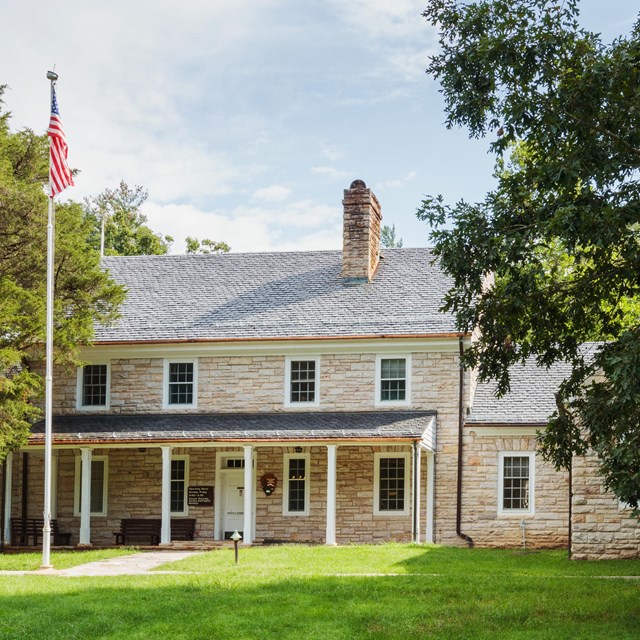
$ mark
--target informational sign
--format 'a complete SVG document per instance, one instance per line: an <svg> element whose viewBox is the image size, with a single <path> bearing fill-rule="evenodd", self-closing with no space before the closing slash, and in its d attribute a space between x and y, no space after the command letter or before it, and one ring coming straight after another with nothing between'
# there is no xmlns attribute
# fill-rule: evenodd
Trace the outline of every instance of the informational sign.
<svg viewBox="0 0 640 640"><path fill-rule="evenodd" d="M213 506L214 502L214 486L188 486L188 506Z"/></svg>

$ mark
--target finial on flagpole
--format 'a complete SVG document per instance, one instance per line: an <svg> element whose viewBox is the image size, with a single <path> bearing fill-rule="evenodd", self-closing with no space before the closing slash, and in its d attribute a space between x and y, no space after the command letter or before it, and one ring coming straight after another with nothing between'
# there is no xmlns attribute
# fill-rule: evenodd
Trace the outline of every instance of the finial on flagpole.
<svg viewBox="0 0 640 640"><path fill-rule="evenodd" d="M46 77L52 82L53 82L57 81L58 77L58 74L54 71L47 71L47 73Z"/></svg>

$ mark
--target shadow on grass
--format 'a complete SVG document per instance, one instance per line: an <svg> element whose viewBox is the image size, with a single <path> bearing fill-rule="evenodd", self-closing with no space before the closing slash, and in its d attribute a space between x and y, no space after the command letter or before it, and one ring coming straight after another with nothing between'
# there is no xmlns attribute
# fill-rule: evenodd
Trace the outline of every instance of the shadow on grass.
<svg viewBox="0 0 640 640"><path fill-rule="evenodd" d="M640 589L636 583L573 578L549 580L546 584L523 577L492 574L484 576L453 576L315 577L295 579L253 581L242 575L140 576L76 579L29 577L0 579L0 638L22 639L141 639L154 638L290 640L339 639L455 639L492 638L562 639L637 638Z"/></svg>

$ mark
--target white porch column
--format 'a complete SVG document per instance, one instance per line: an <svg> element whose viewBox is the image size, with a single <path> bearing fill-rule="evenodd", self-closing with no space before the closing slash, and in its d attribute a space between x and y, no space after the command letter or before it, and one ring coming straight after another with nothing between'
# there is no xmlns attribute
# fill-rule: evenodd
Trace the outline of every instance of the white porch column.
<svg viewBox="0 0 640 640"><path fill-rule="evenodd" d="M160 544L167 545L171 542L171 456L172 448L169 446L161 446L162 456L162 482L161 515L161 535Z"/></svg>
<svg viewBox="0 0 640 640"><path fill-rule="evenodd" d="M79 545L86 546L91 546L90 519L91 521L91 475L92 449L84 447L81 451L81 515L80 526Z"/></svg>
<svg viewBox="0 0 640 640"><path fill-rule="evenodd" d="M3 527L3 538L4 544L9 545L11 536L10 527L10 522L12 506L12 482L13 460L13 452L9 452L6 456L4 466L5 486L4 503L5 509Z"/></svg>
<svg viewBox="0 0 640 640"><path fill-rule="evenodd" d="M327 502L326 525L326 545L336 545L336 479L337 475L336 470L336 455L337 445L327 445Z"/></svg>
<svg viewBox="0 0 640 640"><path fill-rule="evenodd" d="M419 543L420 539L421 483L421 450L418 443L414 441L413 452L413 456L412 473L413 477L412 524L412 538L414 543Z"/></svg>
<svg viewBox="0 0 640 640"><path fill-rule="evenodd" d="M243 535L243 542L246 544L251 544L253 540L253 518L252 514L253 500L253 488L254 484L253 471L253 448L251 445L243 446L244 452L244 512Z"/></svg>
<svg viewBox="0 0 640 640"><path fill-rule="evenodd" d="M426 532L425 541L428 543L434 543L434 530L433 526L434 520L435 481L435 454L432 452L426 452L427 466L427 476L426 499Z"/></svg>

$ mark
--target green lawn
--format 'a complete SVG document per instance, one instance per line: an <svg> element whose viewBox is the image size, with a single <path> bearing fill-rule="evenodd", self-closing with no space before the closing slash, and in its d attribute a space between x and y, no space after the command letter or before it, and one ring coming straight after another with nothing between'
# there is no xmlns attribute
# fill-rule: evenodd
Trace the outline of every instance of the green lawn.
<svg viewBox="0 0 640 640"><path fill-rule="evenodd" d="M109 549L75 551L53 552L50 554L51 562L55 569L64 569L91 562L99 561L114 557L130 554L136 550L124 548L113 548ZM30 571L39 569L42 563L42 553L28 552L30 553L20 553L0 554L0 570L21 571Z"/></svg>
<svg viewBox="0 0 640 640"><path fill-rule="evenodd" d="M640 581L620 578L602 578L597 576L640 575L640 561L596 563L569 562L561 552L522 554L515 552L393 545L328 548L295 546L240 549L241 565L233 565L233 550L225 548L161 568L194 573L170 575L163 574L112 578L58 578L38 576L0 576L0 638L94 638L127 639L150 638L291 640L428 639L611 639L638 638L640 614Z"/></svg>

